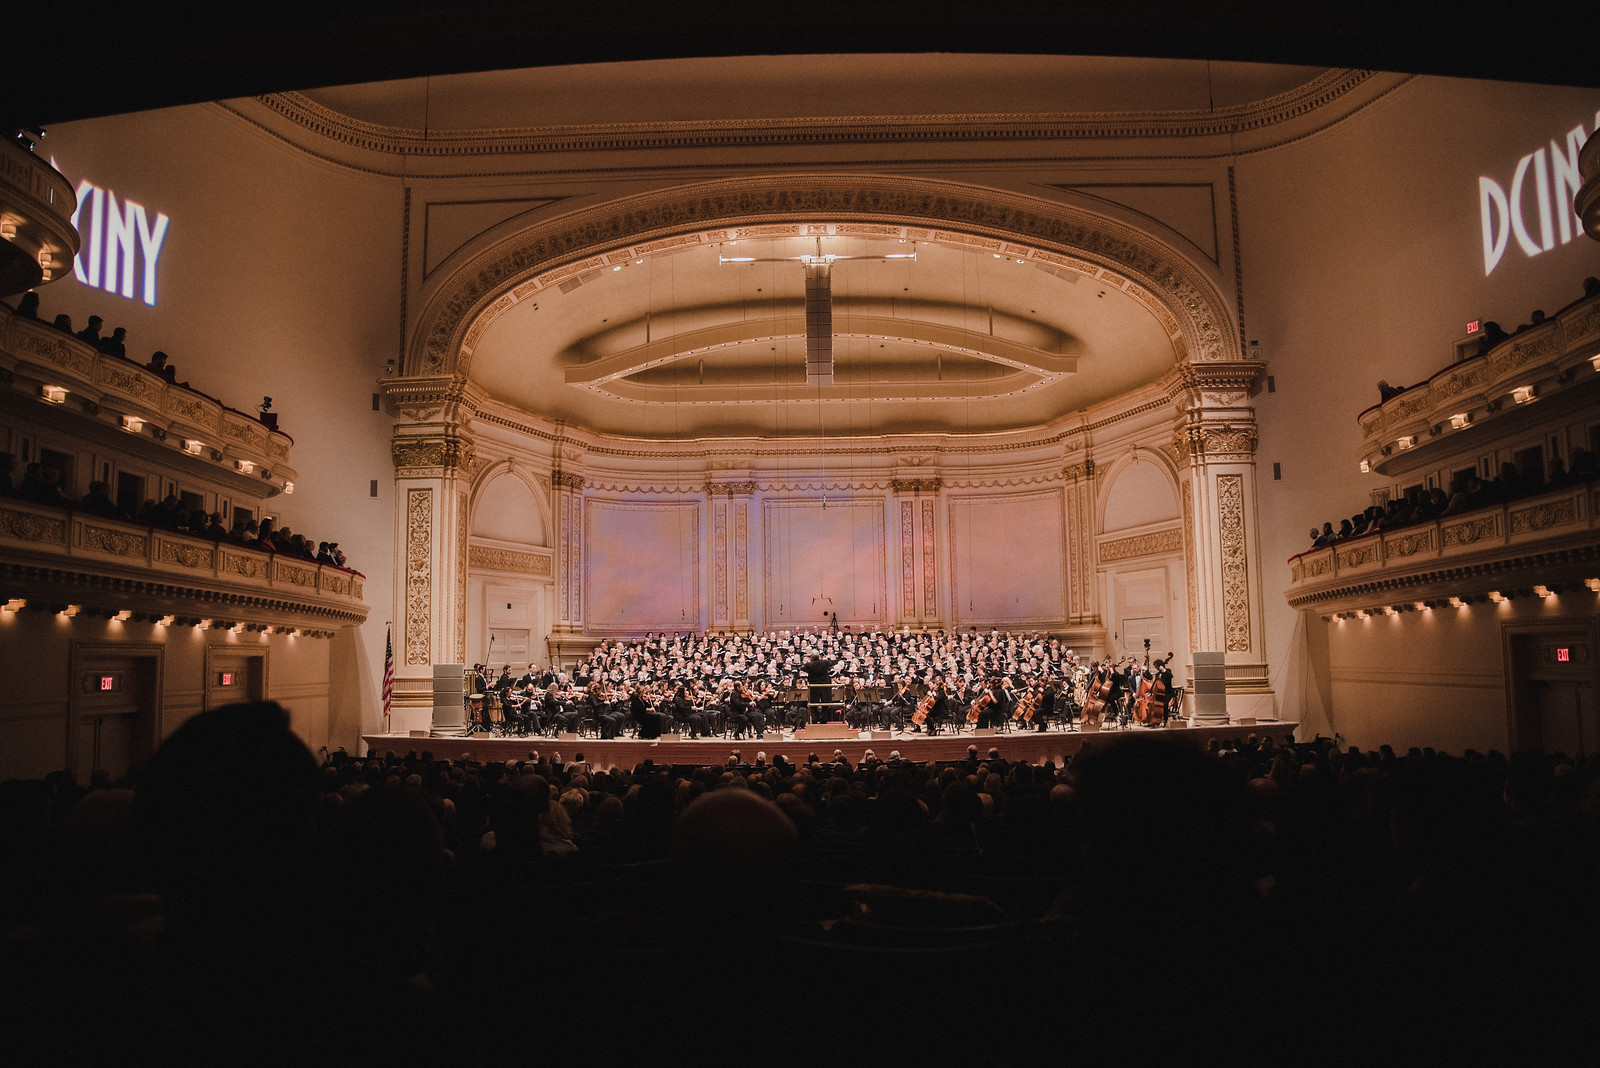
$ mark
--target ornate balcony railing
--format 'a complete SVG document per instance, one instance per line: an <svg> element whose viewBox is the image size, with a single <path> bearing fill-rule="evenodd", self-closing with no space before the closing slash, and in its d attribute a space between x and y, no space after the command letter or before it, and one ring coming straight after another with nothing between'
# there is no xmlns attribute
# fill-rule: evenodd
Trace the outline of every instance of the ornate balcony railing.
<svg viewBox="0 0 1600 1068"><path fill-rule="evenodd" d="M1434 602L1529 595L1541 588L1551 593L1573 585L1600 584L1600 527L1595 518L1600 502L1600 482L1576 484L1539 495L1343 541L1290 558L1291 584L1285 594L1292 608L1321 610L1325 614L1342 611L1405 610Z"/></svg>
<svg viewBox="0 0 1600 1068"><path fill-rule="evenodd" d="M1360 461L1369 469L1386 475L1416 469L1460 445L1455 437L1500 421L1530 402L1546 403L1560 394L1571 393L1579 400L1592 403L1592 391L1600 374L1600 296L1577 302L1550 319L1506 338L1483 354L1453 364L1420 383L1359 414L1362 439Z"/></svg>
<svg viewBox="0 0 1600 1068"><path fill-rule="evenodd" d="M0 498L0 605L14 611L26 607L112 616L122 612L151 621L225 627L292 628L312 633L326 633L365 621L369 608L362 600L364 577L359 572L247 547L13 498Z"/></svg>
<svg viewBox="0 0 1600 1068"><path fill-rule="evenodd" d="M263 480L260 497L272 496L294 481L295 471L287 465L293 438L197 390L169 383L134 360L103 353L46 323L11 314L0 315L0 370L12 389L29 390L106 423L158 441L233 473L244 471Z"/></svg>

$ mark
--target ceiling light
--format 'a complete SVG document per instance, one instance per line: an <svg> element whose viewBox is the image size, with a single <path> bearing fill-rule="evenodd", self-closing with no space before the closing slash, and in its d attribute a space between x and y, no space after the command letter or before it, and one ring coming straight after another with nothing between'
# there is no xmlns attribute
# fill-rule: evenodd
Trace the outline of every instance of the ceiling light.
<svg viewBox="0 0 1600 1068"><path fill-rule="evenodd" d="M27 601L23 598L13 598L8 600L2 605L0 605L0 611L9 612L16 612L27 605Z"/></svg>
<svg viewBox="0 0 1600 1068"><path fill-rule="evenodd" d="M128 621L132 616L131 610L125 609L117 612L112 618L117 621L122 622Z"/></svg>
<svg viewBox="0 0 1600 1068"><path fill-rule="evenodd" d="M1506 601L1508 598L1499 591L1490 591L1487 596L1489 597L1490 601L1497 604Z"/></svg>
<svg viewBox="0 0 1600 1068"><path fill-rule="evenodd" d="M1457 608L1465 607L1465 603L1459 596L1452 596L1448 599L1450 605Z"/></svg>
<svg viewBox="0 0 1600 1068"><path fill-rule="evenodd" d="M1535 585L1532 590L1537 597L1546 598L1553 596L1552 591L1547 587L1543 585Z"/></svg>

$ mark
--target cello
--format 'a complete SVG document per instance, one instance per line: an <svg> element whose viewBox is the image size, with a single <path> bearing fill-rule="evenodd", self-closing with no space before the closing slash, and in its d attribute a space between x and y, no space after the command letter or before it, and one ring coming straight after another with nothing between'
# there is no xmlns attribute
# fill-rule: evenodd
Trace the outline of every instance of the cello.
<svg viewBox="0 0 1600 1068"><path fill-rule="evenodd" d="M995 701L993 695L989 690L985 689L980 697L973 701L968 710L966 719L969 724L978 724L981 712Z"/></svg>

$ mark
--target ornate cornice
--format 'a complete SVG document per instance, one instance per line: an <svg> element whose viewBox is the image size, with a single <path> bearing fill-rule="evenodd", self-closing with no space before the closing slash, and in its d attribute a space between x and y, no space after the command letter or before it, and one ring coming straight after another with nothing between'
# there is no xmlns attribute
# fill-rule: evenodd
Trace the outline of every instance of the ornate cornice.
<svg viewBox="0 0 1600 1068"><path fill-rule="evenodd" d="M991 143L1110 139L1199 138L1261 130L1300 119L1340 99L1374 78L1374 71L1334 68L1297 87L1268 98L1217 109L1167 109L1142 112L1004 113L707 120L435 130L424 130L363 121L330 109L299 93L273 93L255 98L260 105L305 131L348 148L387 155L455 157L650 150L962 142Z"/></svg>
<svg viewBox="0 0 1600 1068"><path fill-rule="evenodd" d="M1183 550L1182 527L1173 528L1102 542L1098 550L1098 557L1102 564L1140 557L1162 554L1175 554Z"/></svg>
<svg viewBox="0 0 1600 1068"><path fill-rule="evenodd" d="M471 570L492 570L548 577L552 576L552 560L549 554L536 553L474 545L469 547L468 565Z"/></svg>

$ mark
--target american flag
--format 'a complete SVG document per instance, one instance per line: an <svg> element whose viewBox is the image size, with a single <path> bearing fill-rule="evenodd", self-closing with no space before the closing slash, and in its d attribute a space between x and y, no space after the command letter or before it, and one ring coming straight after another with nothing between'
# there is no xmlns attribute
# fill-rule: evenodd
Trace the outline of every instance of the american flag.
<svg viewBox="0 0 1600 1068"><path fill-rule="evenodd" d="M392 627L387 631L386 640L386 661L382 686L383 714L386 729L390 717L395 668L392 644Z"/></svg>

